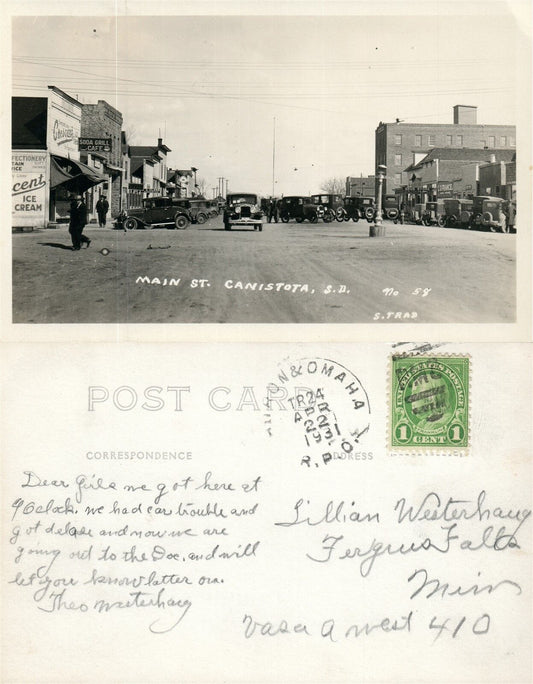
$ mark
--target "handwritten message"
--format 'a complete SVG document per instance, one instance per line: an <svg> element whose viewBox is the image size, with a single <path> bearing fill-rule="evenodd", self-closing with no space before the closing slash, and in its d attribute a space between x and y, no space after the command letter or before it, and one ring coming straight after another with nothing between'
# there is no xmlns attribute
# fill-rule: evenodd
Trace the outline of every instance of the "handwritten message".
<svg viewBox="0 0 533 684"><path fill-rule="evenodd" d="M151 609L148 627L152 633L168 633L182 622L192 608L198 588L224 584L225 576L220 573L221 563L248 562L258 555L261 543L247 522L257 514L261 476L235 482L218 480L210 470L200 478L186 474L176 479L151 483L113 480L94 474L79 474L72 479L46 478L32 471L24 471L20 486L21 494L12 501L10 541L14 552L15 574L9 581L30 594L37 609L46 612L108 613L114 611L139 611ZM209 568L216 564L218 574L213 574Z"/></svg>

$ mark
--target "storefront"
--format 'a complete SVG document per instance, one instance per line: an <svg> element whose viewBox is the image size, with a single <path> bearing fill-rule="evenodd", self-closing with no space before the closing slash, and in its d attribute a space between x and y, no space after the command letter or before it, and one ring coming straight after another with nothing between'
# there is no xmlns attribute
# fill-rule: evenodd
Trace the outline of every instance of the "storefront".
<svg viewBox="0 0 533 684"><path fill-rule="evenodd" d="M13 97L12 103L12 228L34 227L38 228L69 220L70 199L73 194L83 194L90 188L105 181L104 176L80 161L79 144L82 104L54 86L48 86L47 97Z"/></svg>

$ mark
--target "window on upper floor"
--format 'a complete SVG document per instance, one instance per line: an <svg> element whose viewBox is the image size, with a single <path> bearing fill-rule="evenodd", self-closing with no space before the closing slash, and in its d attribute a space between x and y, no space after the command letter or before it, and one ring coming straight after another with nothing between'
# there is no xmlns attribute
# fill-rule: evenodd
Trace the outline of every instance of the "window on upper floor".
<svg viewBox="0 0 533 684"><path fill-rule="evenodd" d="M457 135L457 145L458 147L462 147L463 145L463 136L461 135Z"/></svg>
<svg viewBox="0 0 533 684"><path fill-rule="evenodd" d="M489 136L488 140L489 142L488 146L490 147L488 148L494 148L495 146L495 136Z"/></svg>
<svg viewBox="0 0 533 684"><path fill-rule="evenodd" d="M446 145L448 146L452 146L453 142L453 136L451 135L446 135Z"/></svg>
<svg viewBox="0 0 533 684"><path fill-rule="evenodd" d="M507 136L501 136L500 139L500 147L506 147L507 145Z"/></svg>
<svg viewBox="0 0 533 684"><path fill-rule="evenodd" d="M400 173L396 173L394 176L394 181L396 185L401 185L402 179L402 174Z"/></svg>
<svg viewBox="0 0 533 684"><path fill-rule="evenodd" d="M402 135L400 134L395 134L394 138L395 142L395 145L402 145Z"/></svg>
<svg viewBox="0 0 533 684"><path fill-rule="evenodd" d="M415 135L415 146L417 147L421 147L422 145L422 135Z"/></svg>
<svg viewBox="0 0 533 684"><path fill-rule="evenodd" d="M510 147L514 147L516 146L516 142L514 137L510 137L509 143Z"/></svg>
<svg viewBox="0 0 533 684"><path fill-rule="evenodd" d="M428 135L428 146L433 147L435 146L435 135Z"/></svg>
<svg viewBox="0 0 533 684"><path fill-rule="evenodd" d="M394 157L394 163L397 167L398 166L402 165L402 154L395 154Z"/></svg>

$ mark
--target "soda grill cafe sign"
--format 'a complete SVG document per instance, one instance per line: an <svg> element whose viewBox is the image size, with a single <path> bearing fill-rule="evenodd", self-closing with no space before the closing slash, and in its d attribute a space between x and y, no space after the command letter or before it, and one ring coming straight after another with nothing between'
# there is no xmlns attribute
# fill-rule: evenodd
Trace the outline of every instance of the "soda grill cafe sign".
<svg viewBox="0 0 533 684"><path fill-rule="evenodd" d="M46 164L47 156L45 151L25 152L12 152L12 210L13 226L36 225L44 222L46 192Z"/></svg>
<svg viewBox="0 0 533 684"><path fill-rule="evenodd" d="M94 152L111 152L111 138L80 137L78 147L79 151Z"/></svg>

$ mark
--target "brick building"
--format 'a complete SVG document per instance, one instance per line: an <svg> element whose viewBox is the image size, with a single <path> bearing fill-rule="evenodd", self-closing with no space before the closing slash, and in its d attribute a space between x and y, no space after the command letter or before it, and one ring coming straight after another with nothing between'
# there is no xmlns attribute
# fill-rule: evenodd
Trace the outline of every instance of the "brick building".
<svg viewBox="0 0 533 684"><path fill-rule="evenodd" d="M346 196L374 196L375 186L375 175L367 175L369 176L351 177L346 177Z"/></svg>
<svg viewBox="0 0 533 684"><path fill-rule="evenodd" d="M453 124L443 124L404 123L398 119L392 123L380 122L375 132L375 158L376 172L378 165L384 164L387 168L387 176L384 182L383 193L393 193L395 189L407 184L406 168L420 161L433 148L507 149L514 150L516 145L516 127L512 125L491 125L477 124L477 107L465 105L456 105L453 109Z"/></svg>
<svg viewBox="0 0 533 684"><path fill-rule="evenodd" d="M81 118L80 151L83 161L100 171L106 177L106 181L87 196L87 205L90 216L95 217L95 205L100 195L106 195L110 206L110 216L116 216L120 212L122 201L122 155L121 134L123 118L121 113L104 100L98 100L97 104L84 104ZM98 140L108 140L110 145L92 144Z"/></svg>

